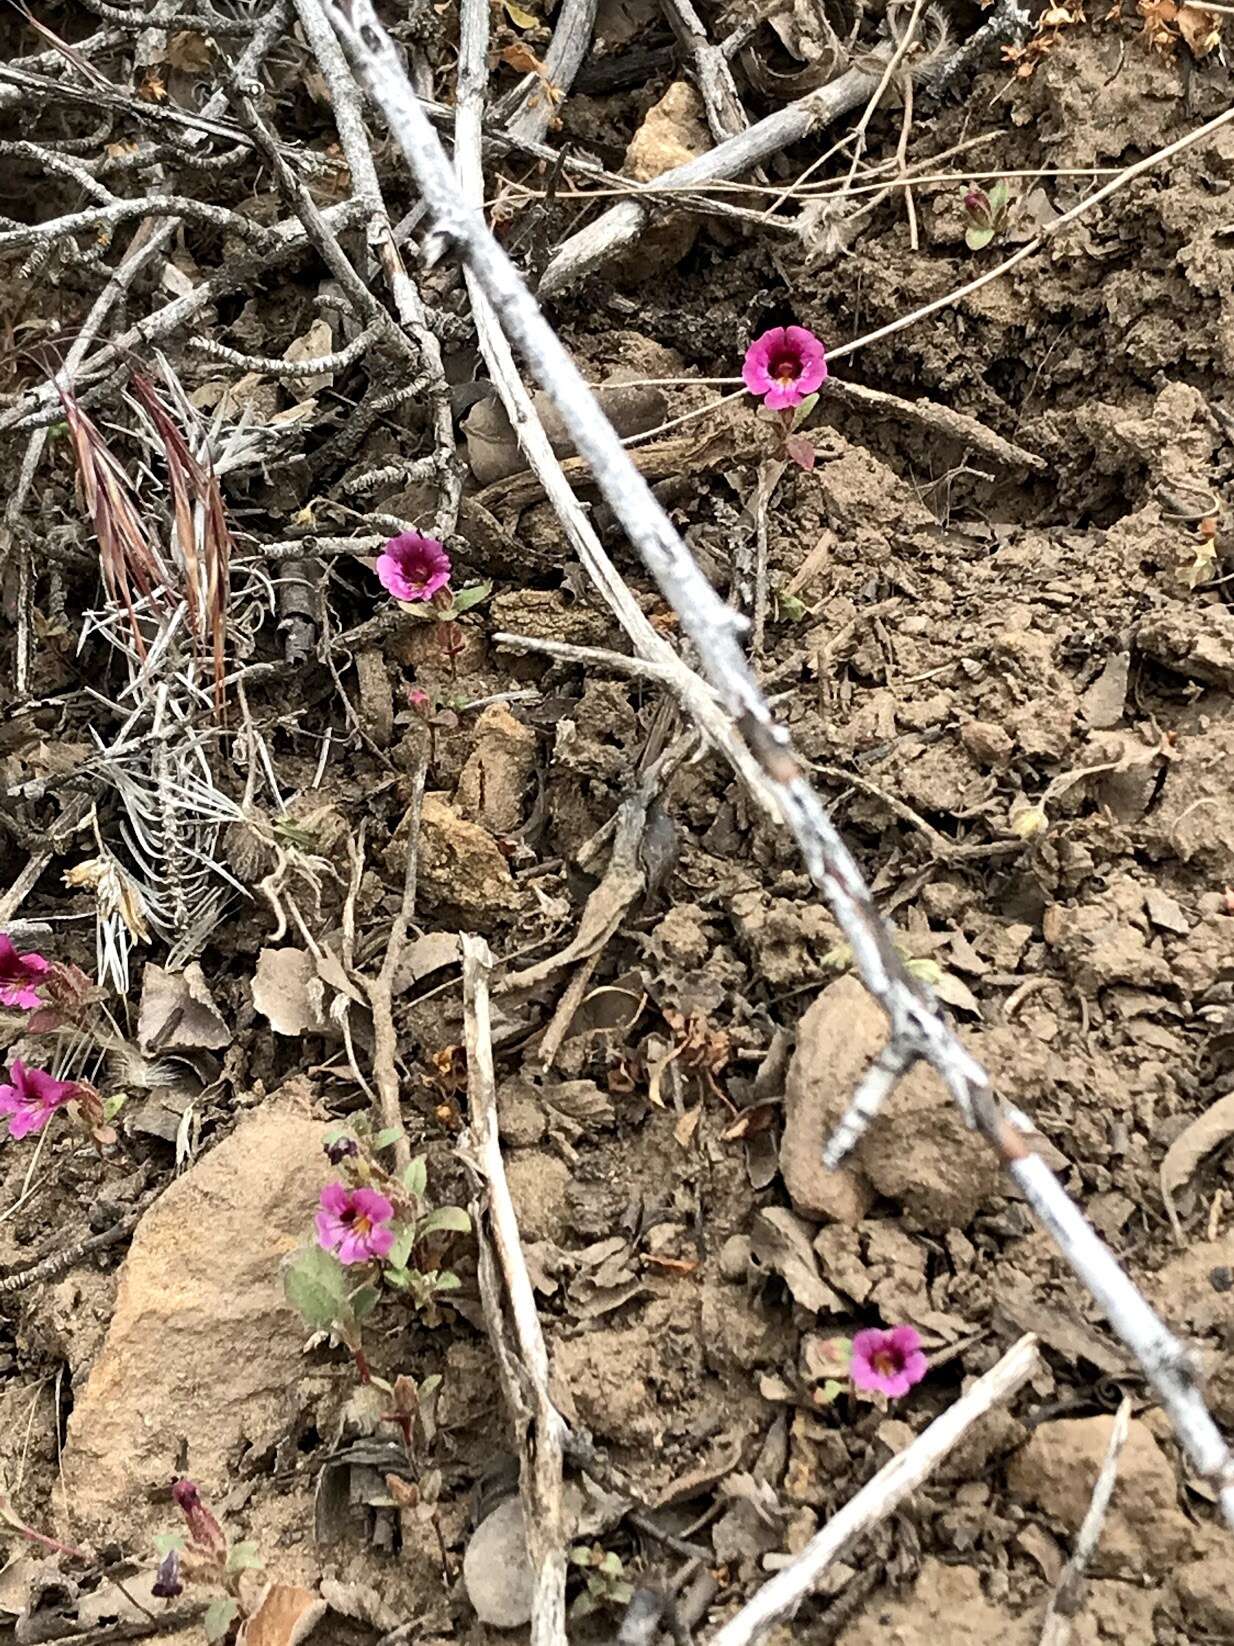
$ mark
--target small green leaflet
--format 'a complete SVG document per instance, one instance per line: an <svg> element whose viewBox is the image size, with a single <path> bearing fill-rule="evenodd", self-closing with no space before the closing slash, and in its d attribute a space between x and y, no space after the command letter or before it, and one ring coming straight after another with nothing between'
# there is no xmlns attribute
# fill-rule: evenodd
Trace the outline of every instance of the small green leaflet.
<svg viewBox="0 0 1234 1646"><path fill-rule="evenodd" d="M348 1303L346 1276L338 1259L318 1246L311 1246L301 1249L284 1272L284 1289L288 1302L297 1309L312 1329L328 1330L337 1322L349 1318L351 1311Z"/></svg>
<svg viewBox="0 0 1234 1646"><path fill-rule="evenodd" d="M212 1643L223 1640L238 1611L238 1602L231 1595L223 1595L212 1601L204 1616L203 1627L207 1641Z"/></svg>
<svg viewBox="0 0 1234 1646"><path fill-rule="evenodd" d="M428 1213L418 1224L416 1230L416 1241L422 1240L435 1233L446 1232L471 1233L471 1221L467 1212L458 1206L442 1206Z"/></svg>
<svg viewBox="0 0 1234 1646"><path fill-rule="evenodd" d="M404 1171L402 1181L409 1194L419 1199L424 1197L427 1184L427 1167L425 1158L421 1156L413 1160Z"/></svg>

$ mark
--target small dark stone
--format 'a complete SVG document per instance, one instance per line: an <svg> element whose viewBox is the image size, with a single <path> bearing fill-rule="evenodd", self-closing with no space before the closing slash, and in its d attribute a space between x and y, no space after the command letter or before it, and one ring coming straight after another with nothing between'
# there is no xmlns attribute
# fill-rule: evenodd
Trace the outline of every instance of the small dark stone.
<svg viewBox="0 0 1234 1646"><path fill-rule="evenodd" d="M1213 1289L1220 1293L1229 1292L1234 1285L1234 1270L1227 1266L1220 1266L1212 1269L1209 1273L1209 1279Z"/></svg>

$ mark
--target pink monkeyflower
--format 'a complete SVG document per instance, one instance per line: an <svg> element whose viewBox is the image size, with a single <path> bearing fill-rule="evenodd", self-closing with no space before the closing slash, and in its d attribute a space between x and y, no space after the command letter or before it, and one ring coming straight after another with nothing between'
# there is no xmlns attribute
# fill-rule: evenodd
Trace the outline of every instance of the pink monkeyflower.
<svg viewBox="0 0 1234 1646"><path fill-rule="evenodd" d="M413 531L403 533L390 539L376 562L376 572L382 584L395 599L406 602L427 602L447 585L451 572L451 560L440 542Z"/></svg>
<svg viewBox="0 0 1234 1646"><path fill-rule="evenodd" d="M41 1131L56 1110L77 1097L79 1090L77 1083L61 1081L44 1072L28 1068L21 1059L15 1059L8 1070L9 1084L0 1085L0 1116L9 1116L9 1136L16 1141L30 1133Z"/></svg>
<svg viewBox="0 0 1234 1646"><path fill-rule="evenodd" d="M393 1206L385 1196L370 1188L349 1189L344 1184L335 1182L322 1189L315 1224L318 1242L325 1249L336 1253L341 1263L347 1265L384 1257L394 1245L395 1235L389 1221L393 1215Z"/></svg>
<svg viewBox="0 0 1234 1646"><path fill-rule="evenodd" d="M767 408L778 410L798 406L805 397L820 388L828 374L823 343L811 332L800 326L771 328L754 341L746 352L742 373L744 383L753 395L764 397Z"/></svg>
<svg viewBox="0 0 1234 1646"><path fill-rule="evenodd" d="M50 961L36 953L20 955L7 934L0 934L0 1004L26 1010L35 1010L43 1003L38 990L47 973L51 970Z"/></svg>
<svg viewBox="0 0 1234 1646"><path fill-rule="evenodd" d="M925 1376L927 1363L919 1335L912 1326L902 1325L889 1330L869 1329L857 1333L853 1338L850 1375L856 1389L882 1393L891 1397L902 1396Z"/></svg>

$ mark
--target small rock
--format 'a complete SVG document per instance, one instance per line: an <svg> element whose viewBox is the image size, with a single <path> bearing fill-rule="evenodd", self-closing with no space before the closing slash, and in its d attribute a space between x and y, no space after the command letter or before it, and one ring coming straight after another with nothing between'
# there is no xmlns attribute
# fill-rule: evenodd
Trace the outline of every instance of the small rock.
<svg viewBox="0 0 1234 1646"><path fill-rule="evenodd" d="M77 1388L64 1457L64 1499L77 1526L100 1527L109 1537L120 1524L131 1530L166 1510L152 1507L152 1494L178 1471L180 1448L188 1441L187 1469L208 1495L222 1495L235 1480L235 1460L247 1446L258 1452L284 1435L295 1417L295 1390L304 1373L304 1325L282 1296L279 1261L309 1236L318 1193L332 1171L322 1149L325 1127L277 1105L260 1110L163 1192L139 1223L122 1270L111 1326L84 1388Z"/></svg>
<svg viewBox="0 0 1234 1646"><path fill-rule="evenodd" d="M419 872L421 885L427 896L470 915L491 915L495 912L513 912L519 901L508 863L493 836L482 827L460 816L441 794L425 794L422 805Z"/></svg>
<svg viewBox="0 0 1234 1646"><path fill-rule="evenodd" d="M998 770L1005 769L1013 754L1015 746L1011 737L1002 726L996 723L973 720L961 726L959 735L962 744L980 765Z"/></svg>
<svg viewBox="0 0 1234 1646"><path fill-rule="evenodd" d="M1120 1459L1117 1479L1098 1552L1109 1562L1165 1568L1189 1543L1191 1526L1178 1508L1175 1472L1143 1420L1133 1421ZM1114 1418L1104 1416L1044 1423L1008 1466L1010 1488L1022 1499L1060 1521L1073 1536L1083 1520L1107 1450Z"/></svg>
<svg viewBox="0 0 1234 1646"><path fill-rule="evenodd" d="M512 1158L506 1164L506 1175L517 1215L521 1235L527 1241L560 1240L566 1229L566 1188L570 1181L569 1167L554 1156L539 1152L529 1152Z"/></svg>
<svg viewBox="0 0 1234 1646"><path fill-rule="evenodd" d="M994 1640L1001 1646L1030 1646L1038 1637L1031 1618L1017 1618L985 1598L978 1572L973 1567L947 1564L928 1557L908 1592L890 1588L874 1591L859 1617L846 1627L838 1638L835 1646L940 1646L987 1646Z"/></svg>
<svg viewBox="0 0 1234 1646"><path fill-rule="evenodd" d="M463 1581L469 1599L481 1622L500 1629L517 1629L530 1621L534 1576L527 1552L525 1523L521 1502L516 1496L506 1499L482 1522L470 1539L463 1557Z"/></svg>
<svg viewBox="0 0 1234 1646"><path fill-rule="evenodd" d="M1181 1567L1175 1574L1175 1585L1184 1610L1190 1622L1199 1630L1219 1638L1234 1638L1234 1567L1228 1549L1222 1548Z"/></svg>
<svg viewBox="0 0 1234 1646"><path fill-rule="evenodd" d="M719 1255L719 1267L722 1278L730 1282L744 1282L747 1277L751 1255L751 1241L747 1235L734 1234L723 1243Z"/></svg>
<svg viewBox="0 0 1234 1646"><path fill-rule="evenodd" d="M531 1086L516 1077L503 1082L497 1093L498 1120L501 1139L513 1147L530 1147L541 1141L548 1127L542 1106Z"/></svg>
<svg viewBox="0 0 1234 1646"><path fill-rule="evenodd" d="M496 835L512 835L522 824L524 798L535 766L536 736L530 727L521 724L504 704L490 704L480 715L474 727L474 747L461 772L454 802L461 813Z"/></svg>
<svg viewBox="0 0 1234 1646"><path fill-rule="evenodd" d="M659 101L651 107L627 148L624 171L644 183L709 151L713 145L700 94L684 80L672 83ZM673 213L662 221L645 227L639 238L638 250L619 259L615 266L626 283L641 283L683 260L693 245L698 233L698 220L685 213Z"/></svg>
<svg viewBox="0 0 1234 1646"><path fill-rule="evenodd" d="M846 975L828 986L800 1020L797 1046L787 1075L785 1127L781 1149L781 1169L795 1208L805 1216L855 1224L865 1218L877 1192L901 1204L909 1225L939 1234L968 1223L998 1183L998 1166L991 1151L969 1132L948 1094L932 1071L920 1066L899 1083L892 1099L853 1152L850 1164L830 1173L822 1163L822 1150L860 1078L887 1041L886 1017L855 976Z"/></svg>

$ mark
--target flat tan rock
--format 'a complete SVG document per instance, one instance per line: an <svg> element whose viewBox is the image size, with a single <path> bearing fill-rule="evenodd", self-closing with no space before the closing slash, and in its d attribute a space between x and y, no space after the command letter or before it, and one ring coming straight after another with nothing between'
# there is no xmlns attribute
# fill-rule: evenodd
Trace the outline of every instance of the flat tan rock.
<svg viewBox="0 0 1234 1646"><path fill-rule="evenodd" d="M848 974L827 986L802 1018L786 1081L785 1124L780 1153L781 1171L796 1210L816 1220L860 1223L879 1194L899 1204L910 1225L934 1233L965 1226L997 1186L999 1173L993 1152L967 1127L943 1085L928 1067L918 1066L901 1082L844 1167L832 1172L823 1165L822 1151L862 1075L887 1042L886 1016L854 975Z"/></svg>
<svg viewBox="0 0 1234 1646"><path fill-rule="evenodd" d="M1165 1570L1192 1542L1192 1528L1178 1506L1175 1472L1145 1422L1133 1421L1119 1463L1118 1476L1098 1548L1098 1560ZM1083 1520L1108 1447L1113 1416L1045 1422L1009 1464L1008 1481L1013 1493L1059 1522L1073 1536Z"/></svg>
<svg viewBox="0 0 1234 1646"><path fill-rule="evenodd" d="M325 1126L278 1105L258 1111L184 1176L172 1182L139 1223L122 1269L112 1323L69 1420L63 1472L64 1498L75 1528L130 1528L151 1518L150 1492L167 1485L177 1471L180 1448L187 1445L187 1471L208 1496L222 1494L234 1481L234 1467L246 1444L261 1449L280 1438L293 1414L295 1388L303 1370L305 1327L282 1297L280 1261L307 1237L319 1192L332 1173L322 1148Z"/></svg>

